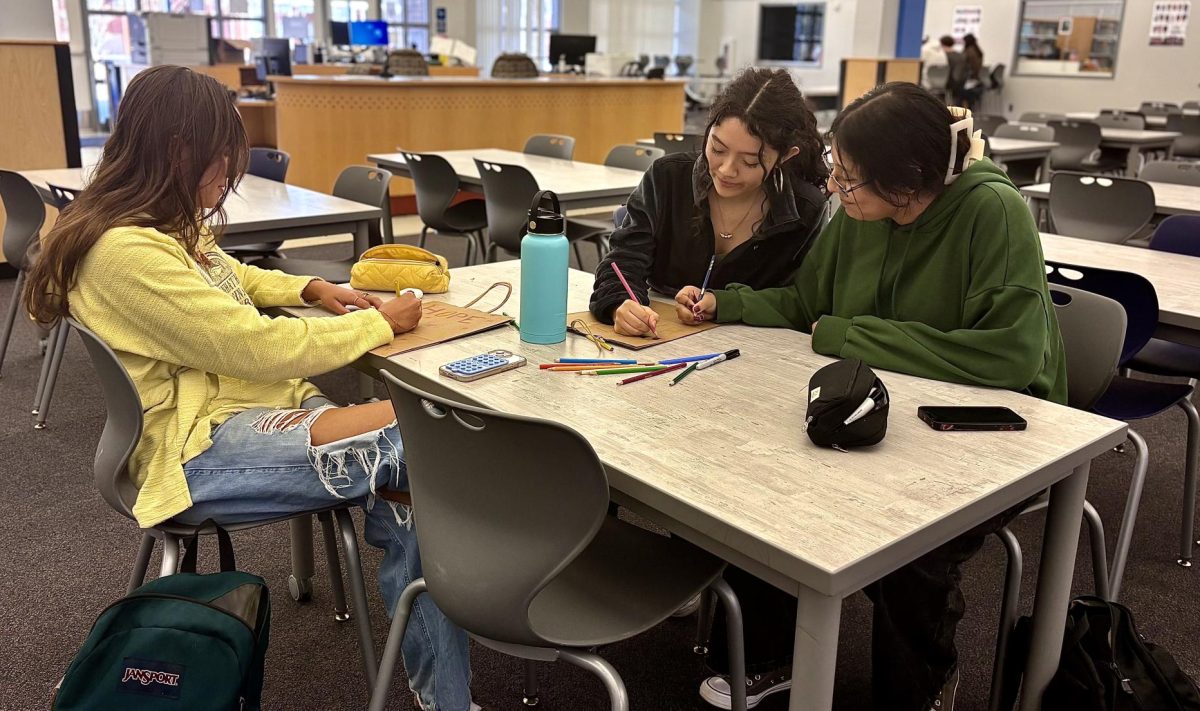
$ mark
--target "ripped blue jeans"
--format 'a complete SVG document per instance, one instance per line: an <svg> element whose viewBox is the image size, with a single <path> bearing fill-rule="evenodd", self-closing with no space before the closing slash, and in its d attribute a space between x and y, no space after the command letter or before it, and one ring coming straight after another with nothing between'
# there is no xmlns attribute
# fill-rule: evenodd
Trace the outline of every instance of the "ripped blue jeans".
<svg viewBox="0 0 1200 711"><path fill-rule="evenodd" d="M175 519L196 525L210 518L225 524L262 519L322 508L340 500L358 502L366 511L364 535L367 542L385 552L377 577L389 615L406 585L423 574L410 509L374 495L376 488L409 489L400 433L395 423L376 431L314 447L309 444L309 426L328 405L316 398L306 401L302 410L251 409L237 414L212 431L212 447L183 465L193 506ZM403 660L412 688L426 711L467 711L471 706L467 635L445 617L428 596L418 596L402 648Z"/></svg>

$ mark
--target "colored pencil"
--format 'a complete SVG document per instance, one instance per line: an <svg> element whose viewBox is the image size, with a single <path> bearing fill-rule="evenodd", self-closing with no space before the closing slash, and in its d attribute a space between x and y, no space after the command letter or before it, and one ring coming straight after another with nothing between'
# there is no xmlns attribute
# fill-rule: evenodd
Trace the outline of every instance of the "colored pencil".
<svg viewBox="0 0 1200 711"><path fill-rule="evenodd" d="M711 359L722 354L720 353L711 353L713 354L708 354L675 358L671 359L659 360L657 364L664 365L671 365L679 363L686 363Z"/></svg>
<svg viewBox="0 0 1200 711"><path fill-rule="evenodd" d="M560 358L556 360L556 364L584 364L593 363L616 364L626 364L631 365L640 363L634 359L627 359L577 358Z"/></svg>
<svg viewBox="0 0 1200 711"><path fill-rule="evenodd" d="M638 375L618 381L617 385L623 385L635 382L659 375L688 367L685 364L681 363L669 367L663 368L659 370Z"/></svg>
<svg viewBox="0 0 1200 711"><path fill-rule="evenodd" d="M635 295L626 279L615 261L611 262L611 267L618 277L625 289L630 299L636 303L641 303ZM659 338L656 328L652 327L651 331L655 338Z"/></svg>
<svg viewBox="0 0 1200 711"><path fill-rule="evenodd" d="M563 365L552 364L547 367L541 367L538 369L550 372L555 372L598 371L602 371L639 366L656 366L659 364L651 363L637 363L639 364L619 365L579 364L561 364Z"/></svg>
<svg viewBox="0 0 1200 711"><path fill-rule="evenodd" d="M700 292L700 299L703 299L715 262L715 254L711 259L702 283L702 286Z"/></svg>
<svg viewBox="0 0 1200 711"><path fill-rule="evenodd" d="M665 369L667 366L644 366L591 370L577 371L576 374L588 376L618 374L653 372Z"/></svg>
<svg viewBox="0 0 1200 711"><path fill-rule="evenodd" d="M677 384L681 381L688 375L697 369L697 363L693 362L682 372L679 375L675 376L669 384L669 386L673 386Z"/></svg>

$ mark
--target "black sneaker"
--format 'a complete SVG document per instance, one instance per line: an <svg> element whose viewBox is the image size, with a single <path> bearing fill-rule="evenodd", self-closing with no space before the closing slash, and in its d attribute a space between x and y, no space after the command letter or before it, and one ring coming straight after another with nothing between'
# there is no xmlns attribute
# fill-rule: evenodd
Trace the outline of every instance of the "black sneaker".
<svg viewBox="0 0 1200 711"><path fill-rule="evenodd" d="M747 709L753 708L768 696L777 692L786 691L791 688L791 667L787 666L765 674L747 675ZM720 709L732 709L731 696L728 679L724 676L712 676L703 681L700 688L700 696L708 703Z"/></svg>
<svg viewBox="0 0 1200 711"><path fill-rule="evenodd" d="M956 692L959 686L960 676L958 668L955 668L943 687L933 701L929 711L954 711L955 707Z"/></svg>

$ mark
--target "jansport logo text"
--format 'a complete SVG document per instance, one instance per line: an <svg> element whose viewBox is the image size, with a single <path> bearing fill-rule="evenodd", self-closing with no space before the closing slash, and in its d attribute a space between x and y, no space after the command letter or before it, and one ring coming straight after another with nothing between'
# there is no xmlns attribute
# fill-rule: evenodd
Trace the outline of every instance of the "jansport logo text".
<svg viewBox="0 0 1200 711"><path fill-rule="evenodd" d="M180 675L171 673L131 667L125 667L124 674L121 683L125 683L131 680L136 681L143 685L156 684L160 684L170 686L178 686Z"/></svg>

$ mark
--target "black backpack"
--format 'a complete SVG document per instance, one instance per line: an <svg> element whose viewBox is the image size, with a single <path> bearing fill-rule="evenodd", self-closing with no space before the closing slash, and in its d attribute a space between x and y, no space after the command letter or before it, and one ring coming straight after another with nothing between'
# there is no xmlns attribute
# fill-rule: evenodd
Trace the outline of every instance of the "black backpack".
<svg viewBox="0 0 1200 711"><path fill-rule="evenodd" d="M1145 640L1136 630L1131 613L1126 607L1090 595L1073 599L1069 607L1061 659L1057 670L1043 696L1042 707L1049 710L1094 711L1200 711L1200 694L1195 683L1181 670L1168 651ZM1013 708L1020 676L1027 658L1031 631L1031 618L1024 617L1018 622L1011 647L1012 653L1006 663L1003 709Z"/></svg>

